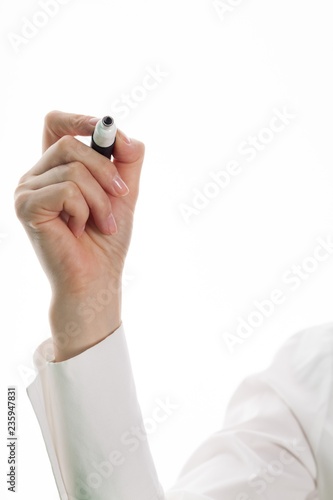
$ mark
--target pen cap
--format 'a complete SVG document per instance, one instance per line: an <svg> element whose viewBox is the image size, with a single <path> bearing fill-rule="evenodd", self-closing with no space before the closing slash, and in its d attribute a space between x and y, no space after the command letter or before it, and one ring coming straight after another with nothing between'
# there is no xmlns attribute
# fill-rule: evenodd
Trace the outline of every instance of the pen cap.
<svg viewBox="0 0 333 500"><path fill-rule="evenodd" d="M102 148L108 148L114 144L116 137L117 128L114 121L112 117L106 116L97 122L92 138L96 145Z"/></svg>

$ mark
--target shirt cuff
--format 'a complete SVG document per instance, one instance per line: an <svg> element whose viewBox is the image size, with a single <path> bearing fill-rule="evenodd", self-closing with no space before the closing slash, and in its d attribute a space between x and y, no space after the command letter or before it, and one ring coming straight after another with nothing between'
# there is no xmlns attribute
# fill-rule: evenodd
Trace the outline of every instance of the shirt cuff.
<svg viewBox="0 0 333 500"><path fill-rule="evenodd" d="M123 325L118 329L101 342L80 354L65 361L54 363L50 339L41 344L34 354L34 361L38 374L34 381L26 390L39 422L61 500L108 500L112 499L131 500L164 500L164 493L158 480L151 454L136 391Z"/></svg>

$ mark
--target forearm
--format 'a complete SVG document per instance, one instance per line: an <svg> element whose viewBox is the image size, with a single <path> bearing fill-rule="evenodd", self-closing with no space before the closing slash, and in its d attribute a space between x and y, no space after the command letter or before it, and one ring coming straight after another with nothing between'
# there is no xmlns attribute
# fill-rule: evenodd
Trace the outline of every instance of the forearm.
<svg viewBox="0 0 333 500"><path fill-rule="evenodd" d="M69 294L64 291L60 291L53 295L49 311L50 326L53 339L55 358L56 362L64 361L75 356L97 344L117 329L121 323L121 285L120 280L110 280L105 286L101 286L90 289L78 295Z"/></svg>

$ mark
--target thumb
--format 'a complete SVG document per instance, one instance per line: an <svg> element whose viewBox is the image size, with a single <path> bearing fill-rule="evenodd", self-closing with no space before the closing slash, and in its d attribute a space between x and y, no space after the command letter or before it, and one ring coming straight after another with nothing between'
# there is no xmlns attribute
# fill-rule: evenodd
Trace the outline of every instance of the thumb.
<svg viewBox="0 0 333 500"><path fill-rule="evenodd" d="M126 135L119 129L117 131L117 136L113 153L113 162L116 167L119 174L128 187L129 189L129 193L126 197L126 199L136 202L139 190L139 185L141 173L145 152L145 146L142 142L132 138L128 139Z"/></svg>
<svg viewBox="0 0 333 500"><path fill-rule="evenodd" d="M62 137L66 135L70 135L74 136L79 135L84 136L88 136L92 134L95 126L99 119L83 115L66 113L59 111L51 111L45 116L44 125L42 149L43 147L43 153L51 146L55 143Z"/></svg>

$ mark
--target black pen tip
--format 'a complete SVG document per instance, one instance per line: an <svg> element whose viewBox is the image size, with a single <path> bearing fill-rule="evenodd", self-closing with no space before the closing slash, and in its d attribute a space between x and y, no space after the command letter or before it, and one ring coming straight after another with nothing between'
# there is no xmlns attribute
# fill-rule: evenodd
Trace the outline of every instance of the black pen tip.
<svg viewBox="0 0 333 500"><path fill-rule="evenodd" d="M106 126L110 127L113 123L114 122L112 117L108 116L107 116L103 118L103 124Z"/></svg>

